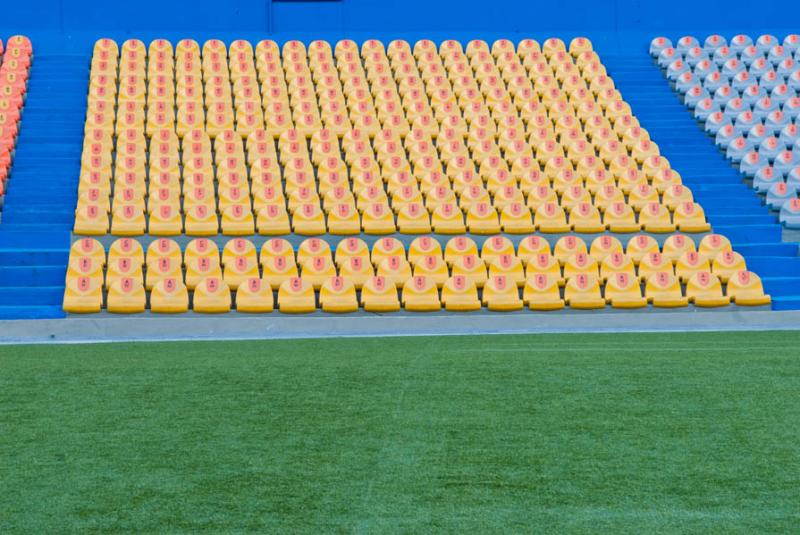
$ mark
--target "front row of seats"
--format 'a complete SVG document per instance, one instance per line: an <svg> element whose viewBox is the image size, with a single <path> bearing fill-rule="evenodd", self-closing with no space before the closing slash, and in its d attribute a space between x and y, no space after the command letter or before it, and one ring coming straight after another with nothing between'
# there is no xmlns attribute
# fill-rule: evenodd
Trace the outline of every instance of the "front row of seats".
<svg viewBox="0 0 800 535"><path fill-rule="evenodd" d="M326 312L355 312L362 306L366 312L393 312L404 308L409 311L472 311L485 307L495 311L519 310L526 306L533 310L559 310L566 305L576 309L600 309L609 304L615 308L641 308L651 304L656 307L683 307L691 303L699 307L718 307L733 303L746 306L765 305L771 303L758 276L748 271L740 271L728 280L725 293L719 278L711 272L697 272L686 282L685 296L679 279L670 272L653 273L642 289L639 279L620 272L608 279L602 295L599 278L583 273L570 279L561 293L558 280L545 274L537 274L526 278L521 295L517 285L510 277L503 275L490 277L480 291L469 277L458 275L448 278L440 290L432 276L414 276L408 279L400 290L383 276L370 277L358 293L354 283L348 277L334 276L326 279L319 289L318 299L313 282L301 277L291 277L282 283L277 292L277 308L284 313L308 313L320 308ZM63 310L72 313L97 313L103 308L103 279L82 276L68 278ZM122 276L108 287L106 309L113 313L143 313L147 306L147 294L140 280ZM196 286L191 297L192 311L204 313L221 313L230 311L233 305L230 288L221 277L207 277ZM149 309L156 313L180 313L189 311L190 293L180 278L165 277L153 286L149 298ZM270 313L275 307L273 289L260 278L250 278L235 291L235 310L244 313Z"/></svg>

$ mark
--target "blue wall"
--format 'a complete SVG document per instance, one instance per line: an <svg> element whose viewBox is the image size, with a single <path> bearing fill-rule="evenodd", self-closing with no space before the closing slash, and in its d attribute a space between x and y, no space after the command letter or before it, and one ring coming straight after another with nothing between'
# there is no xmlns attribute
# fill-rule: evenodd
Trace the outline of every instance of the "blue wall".
<svg viewBox="0 0 800 535"><path fill-rule="evenodd" d="M135 35L147 39L158 36L176 39L183 36L257 39L267 35L282 39L294 37L307 39L319 36L334 40L343 36L390 38L397 37L415 38L424 36L461 38L530 35L540 39L554 34L565 37L583 34L598 42L606 52L627 50L632 46L643 47L655 35L664 34L674 37L690 32L700 34L774 31L780 35L787 33L794 18L785 16L787 4L769 1L756 4L740 0L728 2L729 9L719 8L720 2L705 2L694 0L669 0L658 3L646 0L573 0L569 2L509 0L353 0L323 1L229 0L152 0L100 2L96 0L36 0L4 3L0 37L19 32L29 34L37 40L40 49L85 50L86 44L103 35L119 38Z"/></svg>

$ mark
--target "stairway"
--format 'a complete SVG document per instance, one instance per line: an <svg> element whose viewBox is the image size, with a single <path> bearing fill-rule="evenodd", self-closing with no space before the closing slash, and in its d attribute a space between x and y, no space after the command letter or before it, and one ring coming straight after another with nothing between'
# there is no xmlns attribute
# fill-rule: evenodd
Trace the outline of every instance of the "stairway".
<svg viewBox="0 0 800 535"><path fill-rule="evenodd" d="M773 297L773 308L777 310L800 310L800 260L797 243L782 242L782 227L758 194L744 182L744 178L726 159L694 119L647 53L644 51L636 57L603 57L603 61L621 93L671 164L681 174L684 183L693 191L695 199L703 208L715 232L725 235L731 240L735 250L744 256L749 269L757 273L762 279L765 289Z"/></svg>
<svg viewBox="0 0 800 535"><path fill-rule="evenodd" d="M77 191L77 180L80 167L89 59L83 56L36 55L32 65L19 138L3 205L0 235L0 319L24 319L65 317L61 307Z"/></svg>

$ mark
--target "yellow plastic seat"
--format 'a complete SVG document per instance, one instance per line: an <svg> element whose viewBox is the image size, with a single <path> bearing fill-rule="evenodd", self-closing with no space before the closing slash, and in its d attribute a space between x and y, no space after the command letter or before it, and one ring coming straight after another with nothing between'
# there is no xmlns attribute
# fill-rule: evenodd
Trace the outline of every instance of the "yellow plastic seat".
<svg viewBox="0 0 800 535"><path fill-rule="evenodd" d="M632 207L622 202L614 202L607 207L603 215L603 221L610 231L616 233L628 233L640 231L642 226L636 219L635 213Z"/></svg>
<svg viewBox="0 0 800 535"><path fill-rule="evenodd" d="M631 237L626 246L626 254L631 257L635 264L638 264L645 255L652 252L661 252L657 241L651 236L643 234L638 234L638 235Z"/></svg>
<svg viewBox="0 0 800 535"><path fill-rule="evenodd" d="M238 312L245 313L261 313L272 312L274 309L274 303L273 290L269 283L256 277L252 277L239 284L236 294L236 308Z"/></svg>
<svg viewBox="0 0 800 535"><path fill-rule="evenodd" d="M230 288L221 278L212 276L203 279L194 289L192 307L195 312L204 313L220 313L229 312L231 307L231 297Z"/></svg>
<svg viewBox="0 0 800 535"><path fill-rule="evenodd" d="M686 282L694 275L699 272L711 272L711 266L709 260L705 257L694 251L688 251L680 255L675 264L675 272L682 282Z"/></svg>
<svg viewBox="0 0 800 535"><path fill-rule="evenodd" d="M125 204L117 205L116 202L112 213L111 234L121 236L127 236L144 235L146 224L142 207L135 204Z"/></svg>
<svg viewBox="0 0 800 535"><path fill-rule="evenodd" d="M466 236L457 236L448 240L445 247L444 254L444 258L448 265L453 265L457 258L468 255L472 255L478 258L478 250L477 245L474 240Z"/></svg>
<svg viewBox="0 0 800 535"><path fill-rule="evenodd" d="M214 277L222 279L222 271L218 253L204 256L186 257L185 262L186 271L185 274L185 281L186 285L190 290L194 290L203 280L209 277Z"/></svg>
<svg viewBox="0 0 800 535"><path fill-rule="evenodd" d="M489 310L496 311L511 311L523 309L523 301L520 299L517 284L510 277L503 275L497 275L489 278L483 288L482 300Z"/></svg>
<svg viewBox="0 0 800 535"><path fill-rule="evenodd" d="M372 264L377 267L383 259L392 256L399 256L406 260L406 253L402 242L392 237L385 237L375 241L372 248L371 255Z"/></svg>
<svg viewBox="0 0 800 535"><path fill-rule="evenodd" d="M703 237L698 248L699 254L709 260L713 260L721 252L733 250L730 242L726 237L718 234L710 234Z"/></svg>
<svg viewBox="0 0 800 535"><path fill-rule="evenodd" d="M636 277L636 272L633 260L620 251L617 251L607 255L600 263L600 276L601 280L608 280L619 273L623 273L630 277Z"/></svg>
<svg viewBox="0 0 800 535"><path fill-rule="evenodd" d="M412 277L412 271L411 266L404 256L388 256L381 259L376 272L378 276L384 277L386 281L399 287Z"/></svg>
<svg viewBox="0 0 800 535"><path fill-rule="evenodd" d="M317 203L306 203L297 207L292 214L292 231L298 234L309 235L318 235L325 234L326 230L325 216Z"/></svg>
<svg viewBox="0 0 800 535"><path fill-rule="evenodd" d="M631 274L624 272L618 272L610 276L605 285L605 299L614 308L621 308L625 309L640 308L647 306L648 300L643 298L639 279Z"/></svg>
<svg viewBox="0 0 800 535"><path fill-rule="evenodd" d="M535 211L534 222L538 230L543 233L562 233L567 232L571 229L567 221L565 211L556 202L547 202L540 205Z"/></svg>
<svg viewBox="0 0 800 535"><path fill-rule="evenodd" d="M668 237L663 244L663 255L672 262L675 262L683 253L691 251L696 251L695 243L693 239L682 234L675 234Z"/></svg>
<svg viewBox="0 0 800 535"><path fill-rule="evenodd" d="M640 260L638 267L638 277L644 281L649 280L652 275L661 272L668 272L672 275L674 275L674 268L671 260L661 253L656 250L644 255Z"/></svg>
<svg viewBox="0 0 800 535"><path fill-rule="evenodd" d="M616 252L625 253L622 244L617 237L609 235L603 235L594 239L590 247L589 253L597 262L601 262L609 255Z"/></svg>
<svg viewBox="0 0 800 535"><path fill-rule="evenodd" d="M75 212L75 223L73 229L73 233L81 235L103 235L108 233L109 227L109 220L108 213L98 204L86 204L81 206L79 205Z"/></svg>
<svg viewBox="0 0 800 535"><path fill-rule="evenodd" d="M481 302L479 301L475 282L469 277L462 275L455 275L452 277L448 278L443 287L441 301L447 311L471 311L480 310L481 306Z"/></svg>
<svg viewBox="0 0 800 535"><path fill-rule="evenodd" d="M536 273L527 277L523 291L523 303L528 306L531 310L543 310L543 311L563 309L565 305L564 301L561 297L558 278L552 277L544 273Z"/></svg>
<svg viewBox="0 0 800 535"><path fill-rule="evenodd" d="M550 245L548 241L540 236L534 235L529 235L521 240L518 247L517 256L526 264L537 255L542 254L550 255L551 251Z"/></svg>
<svg viewBox="0 0 800 535"><path fill-rule="evenodd" d="M467 254L456 257L452 265L452 276L462 276L466 277L474 283L479 288L483 287L488 278L487 269L485 264L476 254Z"/></svg>
<svg viewBox="0 0 800 535"><path fill-rule="evenodd" d="M639 215L639 222L645 231L656 233L667 233L676 231L676 227L671 218L669 210L665 206L655 202L648 202L643 206Z"/></svg>
<svg viewBox="0 0 800 535"><path fill-rule="evenodd" d="M531 212L529 207L522 203L516 202L512 202L503 207L500 216L500 224L504 232L514 234L522 234L534 232L535 228L532 217Z"/></svg>
<svg viewBox="0 0 800 535"><path fill-rule="evenodd" d="M596 309L605 307L605 300L601 297L599 284L596 276L584 273L580 273L568 279L565 288L564 299L566 304L572 308L581 309Z"/></svg>
<svg viewBox="0 0 800 535"><path fill-rule="evenodd" d="M107 298L107 312L114 313L127 314L144 312L146 305L146 295L141 276L137 278L133 277L122 277L118 278L109 286Z"/></svg>
<svg viewBox="0 0 800 535"><path fill-rule="evenodd" d="M99 276L71 276L67 277L63 303L63 311L70 313L95 313L100 312L103 302L103 296L102 289L103 283L102 270ZM87 257L90 262L92 261Z"/></svg>
<svg viewBox="0 0 800 535"><path fill-rule="evenodd" d="M727 282L727 295L736 305L743 306L752 306L769 305L771 302L771 297L765 294L761 280L755 273L745 270L741 270L730 276Z"/></svg>
<svg viewBox="0 0 800 535"><path fill-rule="evenodd" d="M171 277L166 277L159 280L153 287L150 296L150 311L156 313L182 313L188 311L189 300L187 288L179 278Z"/></svg>
<svg viewBox="0 0 800 535"><path fill-rule="evenodd" d="M256 228L259 234L264 235L278 235L289 234L291 231L289 216L283 203L267 204L259 209L256 221Z"/></svg>
<svg viewBox="0 0 800 535"><path fill-rule="evenodd" d="M579 252L567 258L564 264L563 276L567 281L579 275L584 274L597 278L599 273L599 267L597 261L586 252Z"/></svg>
<svg viewBox="0 0 800 535"><path fill-rule="evenodd" d="M316 311L316 298L313 286L310 281L297 277L291 277L280 284L278 291L278 306L281 313L310 313Z"/></svg>
<svg viewBox="0 0 800 535"><path fill-rule="evenodd" d="M297 263L302 266L316 257L324 256L332 260L333 258L332 250L328 241L315 237L313 237L304 239L300 244L297 251Z"/></svg>
<svg viewBox="0 0 800 535"><path fill-rule="evenodd" d="M586 244L582 238L573 235L569 235L561 238L557 241L553 250L553 256L563 265L572 256L580 253L587 254L588 250Z"/></svg>
<svg viewBox="0 0 800 535"><path fill-rule="evenodd" d="M407 234L423 234L431 232L431 227L429 215L426 209L419 203L409 203L398 212L397 219L397 226L400 233Z"/></svg>
<svg viewBox="0 0 800 535"><path fill-rule="evenodd" d="M101 266L105 265L106 261L106 255L105 250L100 242L93 238L83 238L73 242L73 243L70 249L70 258L77 257L90 257Z"/></svg>
<svg viewBox="0 0 800 535"><path fill-rule="evenodd" d="M651 274L647 280L645 291L645 295L648 301L652 303L654 307L667 308L684 307L688 305L688 299L682 295L679 279L673 275L671 271L661 271Z"/></svg>
<svg viewBox="0 0 800 535"><path fill-rule="evenodd" d="M500 223L497 212L489 202L478 202L472 204L467 211L466 216L466 225L470 233L477 234L498 234L501 230Z"/></svg>
<svg viewBox="0 0 800 535"><path fill-rule="evenodd" d="M683 232L708 232L711 228L710 224L706 221L705 214L702 208L699 204L692 202L680 202L674 212L674 224Z"/></svg>
<svg viewBox="0 0 800 535"><path fill-rule="evenodd" d="M192 206L185 210L185 231L187 235L196 236L204 236L217 235L219 228L219 221L215 210L207 205L200 204Z"/></svg>
<svg viewBox="0 0 800 535"><path fill-rule="evenodd" d="M403 307L407 310L420 312L441 310L441 303L439 299L439 295L435 281L428 277L419 275L409 278L404 282L401 294L401 299Z"/></svg>
<svg viewBox="0 0 800 535"><path fill-rule="evenodd" d="M747 271L747 267L744 258L738 253L734 251L722 251L711 262L711 272L719 278L723 283L727 283L729 279L741 271Z"/></svg>
<svg viewBox="0 0 800 535"><path fill-rule="evenodd" d="M133 254L129 256L116 254L109 258L106 275L105 286L108 288L117 280L121 278L133 278L139 281L143 281L143 273L142 269L143 263L143 255L141 252L141 246L139 246L139 255Z"/></svg>
<svg viewBox="0 0 800 535"><path fill-rule="evenodd" d="M414 277L422 276L434 282L440 289L449 276L448 266L444 261L439 250L439 253L416 258L414 261L413 274Z"/></svg>
<svg viewBox="0 0 800 535"><path fill-rule="evenodd" d="M302 268L301 275L304 280L310 282L315 289L319 289L325 280L336 275L336 268L329 253L324 255L315 256L301 263Z"/></svg>
<svg viewBox="0 0 800 535"><path fill-rule="evenodd" d="M394 233L397 229L395 225L394 215L388 204L381 202L367 204L362 214L362 224L364 233L374 235L378 235Z"/></svg>
<svg viewBox="0 0 800 535"><path fill-rule="evenodd" d="M384 276L376 276L367 280L362 289L361 294L361 303L365 311L370 312L391 312L400 310L400 304L397 293L397 285L392 281L388 281Z"/></svg>
<svg viewBox="0 0 800 535"><path fill-rule="evenodd" d="M354 204L346 203L340 203L335 205L328 214L328 230L331 234L344 235L357 234L361 232L361 220Z"/></svg>
<svg viewBox="0 0 800 535"><path fill-rule="evenodd" d="M723 295L722 290L722 286L718 277L708 271L697 271L691 276L686 284L686 296L695 306L704 307L718 307L730 304L730 296Z"/></svg>
<svg viewBox="0 0 800 535"><path fill-rule="evenodd" d="M287 280L298 276L298 268L293 256L285 256L277 255L275 256L262 256L261 263L263 271L262 278L264 283L270 285L273 289L277 289L281 284Z"/></svg>
<svg viewBox="0 0 800 535"><path fill-rule="evenodd" d="M455 203L439 203L433 210L431 217L431 224L434 232L440 234L460 234L465 233L467 228L464 221L463 213Z"/></svg>
<svg viewBox="0 0 800 535"><path fill-rule="evenodd" d="M339 276L332 276L325 280L320 289L319 299L322 310L326 312L340 313L355 312L359 308L356 296L356 289L352 281L347 278Z"/></svg>
<svg viewBox="0 0 800 535"><path fill-rule="evenodd" d="M487 238L483 243L481 249L481 259L488 265L497 258L502 255L506 255L515 256L515 251L513 243L508 237L498 235Z"/></svg>
<svg viewBox="0 0 800 535"><path fill-rule="evenodd" d="M600 211L589 202L580 202L571 208L569 215L569 223L575 232L586 233L597 233L605 231L606 227L601 221Z"/></svg>

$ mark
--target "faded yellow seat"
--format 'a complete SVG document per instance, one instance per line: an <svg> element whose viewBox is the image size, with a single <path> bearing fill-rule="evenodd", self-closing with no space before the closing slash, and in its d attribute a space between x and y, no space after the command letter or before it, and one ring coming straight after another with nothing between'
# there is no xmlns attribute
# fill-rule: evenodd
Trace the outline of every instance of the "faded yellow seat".
<svg viewBox="0 0 800 535"><path fill-rule="evenodd" d="M677 277L670 271L662 271L651 274L647 280L645 290L645 297L656 307L672 308L679 307L684 307L688 305L688 300L682 293L680 283Z"/></svg>
<svg viewBox="0 0 800 535"><path fill-rule="evenodd" d="M357 311L359 307L356 297L356 290L354 284L350 279L339 276L334 276L325 280L321 286L319 299L322 310L326 312L344 313Z"/></svg>
<svg viewBox="0 0 800 535"><path fill-rule="evenodd" d="M255 277L248 279L240 284L236 292L236 308L238 312L247 313L261 313L272 312L274 308L274 302L273 289L267 281Z"/></svg>
<svg viewBox="0 0 800 535"><path fill-rule="evenodd" d="M280 284L278 291L278 302L279 310L284 313L309 313L316 310L316 299L314 289L310 281L297 277L291 277Z"/></svg>
<svg viewBox="0 0 800 535"><path fill-rule="evenodd" d="M700 271L693 273L686 284L686 295L689 301L700 307L716 307L725 306L730 303L730 296L723 295L722 290L722 286L718 277L708 271Z"/></svg>
<svg viewBox="0 0 800 535"><path fill-rule="evenodd" d="M435 281L428 277L424 276L415 276L406 280L403 284L401 298L403 306L406 310L423 312L441 310L441 305L437 288Z"/></svg>
<svg viewBox="0 0 800 535"><path fill-rule="evenodd" d="M442 289L442 295L441 300L446 310L453 311L472 311L481 309L481 304L478 298L477 289L474 281L469 277L462 275L455 275L447 280Z"/></svg>
<svg viewBox="0 0 800 535"><path fill-rule="evenodd" d="M367 280L362 289L361 294L361 303L365 311L370 312L391 312L400 310L400 304L397 293L397 285L392 281L388 281L384 276L376 276Z"/></svg>
<svg viewBox="0 0 800 535"><path fill-rule="evenodd" d="M523 302L532 310L559 310L564 308L565 304L560 294L559 285L559 277L555 277L549 276L545 273L536 273L527 277L523 292Z"/></svg>
<svg viewBox="0 0 800 535"><path fill-rule="evenodd" d="M150 310L155 313L180 313L188 311L189 300L187 288L180 279L172 277L162 278L153 286L150 297Z"/></svg>
<svg viewBox="0 0 800 535"><path fill-rule="evenodd" d="M119 313L124 314L144 312L146 305L146 296L141 277L137 278L133 277L119 277L109 286L107 298L107 310L111 313Z"/></svg>
<svg viewBox="0 0 800 535"><path fill-rule="evenodd" d="M483 288L482 302L491 310L496 311L511 311L523 309L523 303L519 296L517 284L510 278L504 275L498 275L489 278Z"/></svg>
<svg viewBox="0 0 800 535"><path fill-rule="evenodd" d="M731 275L727 283L727 295L736 305L745 306L753 306L766 305L770 304L771 300L770 296L765 294L761 280L754 272L743 270Z"/></svg>

